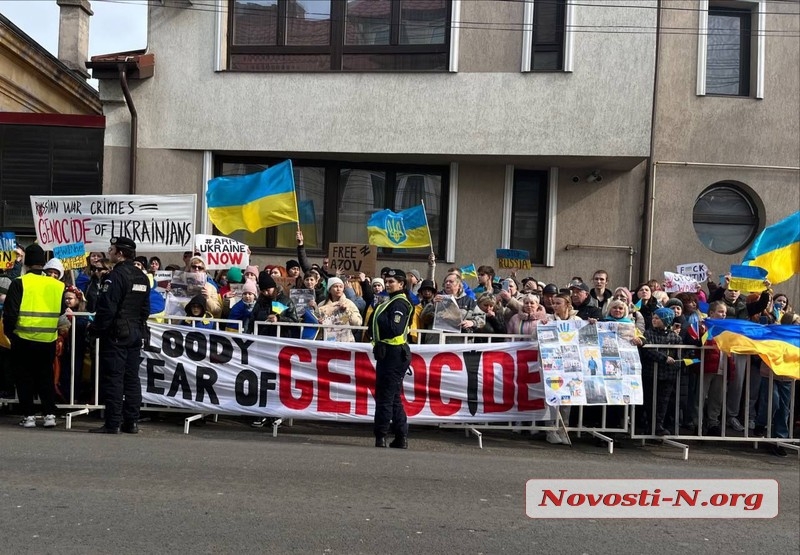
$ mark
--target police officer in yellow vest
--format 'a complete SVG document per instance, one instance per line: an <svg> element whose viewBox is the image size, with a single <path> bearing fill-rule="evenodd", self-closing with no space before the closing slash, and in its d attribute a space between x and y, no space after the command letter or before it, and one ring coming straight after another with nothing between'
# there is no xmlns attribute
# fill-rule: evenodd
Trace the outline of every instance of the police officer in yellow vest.
<svg viewBox="0 0 800 555"><path fill-rule="evenodd" d="M413 312L413 308L405 293L406 275L401 269L388 270L384 279L385 289L390 296L389 300L377 306L372 316L371 328L376 362L376 373L374 431L376 447L387 447L386 438L391 429L395 438L388 447L406 449L408 430L407 418L401 399L402 384L411 360L410 351L407 341L408 329Z"/></svg>
<svg viewBox="0 0 800 555"><path fill-rule="evenodd" d="M20 426L33 429L36 425L33 400L36 393L39 397L44 418L44 427L55 427L55 396L53 370L56 346L58 318L66 310L63 301L64 283L42 274L42 269L46 262L45 252L37 243L25 248L24 263L28 272L13 281L9 287L3 311L4 332L11 341L11 356L20 410L23 416Z"/></svg>
<svg viewBox="0 0 800 555"><path fill-rule="evenodd" d="M99 367L101 383L100 387L105 405L105 426L88 430L93 433L117 434L120 430L126 433L138 433L139 412L142 399L139 372L142 345L150 307L149 297L150 287L148 277L134 265L136 243L127 237L111 237L108 257L115 266L102 283L93 322L89 325L88 334L100 338L100 350Z"/></svg>

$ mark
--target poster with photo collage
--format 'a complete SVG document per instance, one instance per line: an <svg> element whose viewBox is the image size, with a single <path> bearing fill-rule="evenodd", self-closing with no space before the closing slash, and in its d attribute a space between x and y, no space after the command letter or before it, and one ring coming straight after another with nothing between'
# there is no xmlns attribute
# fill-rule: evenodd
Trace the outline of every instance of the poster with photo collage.
<svg viewBox="0 0 800 555"><path fill-rule="evenodd" d="M641 364L637 347L631 342L635 337L635 324L611 322L599 322L595 324L577 320L555 322L538 326L537 335L547 403L552 406L569 405L614 405L643 404L643 394L641 374Z"/></svg>

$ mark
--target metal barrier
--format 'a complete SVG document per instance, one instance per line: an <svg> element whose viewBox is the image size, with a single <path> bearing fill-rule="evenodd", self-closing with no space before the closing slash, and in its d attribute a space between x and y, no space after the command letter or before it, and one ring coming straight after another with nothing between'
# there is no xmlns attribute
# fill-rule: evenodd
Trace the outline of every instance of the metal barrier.
<svg viewBox="0 0 800 555"><path fill-rule="evenodd" d="M735 355L737 364L733 372L741 372L740 377L734 375L742 384L739 404L744 406L743 436L730 436L727 430L729 419L735 415L738 420L739 406L732 415L728 410L728 396L729 368L727 355L720 353L721 374L713 374L721 377L721 387L720 396L721 406L719 419L720 435L708 435L708 429L704 430L707 419L704 409L707 404L704 388L704 371L707 351L717 348L713 346L669 345L644 345L642 349L671 350L679 351L676 360L681 361L685 352L700 352L700 358L697 364L696 395L696 401L689 390L686 406L690 415L696 415L697 421L683 423L696 425L696 433L681 433L681 387L683 379L692 381L693 374L687 374L683 368L677 373L674 393L669 400L670 405L675 397L670 428L665 435L655 433L657 423L653 413L657 409L659 381L658 377L659 365L655 364L651 387L649 422L649 430L637 431L637 424L641 424L641 419L637 419L637 411L642 410L635 406L631 406L631 438L639 440L661 440L665 444L682 449L684 460L688 459L689 446L683 441L699 441L741 443L752 443L756 449L761 442L796 450L800 456L800 438L794 438L794 422L795 390L791 381L787 426L789 438L772 437L773 421L773 396L776 381L771 371L767 382L769 389L765 394L767 398L765 436L756 436L750 422L755 423L755 415L751 414L756 402L753 389L752 357L748 355ZM758 374L759 380L755 387L760 387L762 379ZM647 385L648 378L643 375L643 382Z"/></svg>

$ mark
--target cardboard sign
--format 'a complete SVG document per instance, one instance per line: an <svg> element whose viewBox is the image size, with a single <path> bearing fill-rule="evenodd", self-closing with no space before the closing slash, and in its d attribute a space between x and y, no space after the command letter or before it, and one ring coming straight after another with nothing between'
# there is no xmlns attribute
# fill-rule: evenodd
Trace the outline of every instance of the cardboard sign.
<svg viewBox="0 0 800 555"><path fill-rule="evenodd" d="M693 277L664 271L664 290L667 292L690 292L694 293L700 289L698 282Z"/></svg>
<svg viewBox="0 0 800 555"><path fill-rule="evenodd" d="M228 269L233 267L237 267L243 270L249 265L249 254L250 250L247 244L225 237L202 234L197 234L195 237L195 249L205 264L207 269Z"/></svg>
<svg viewBox="0 0 800 555"><path fill-rule="evenodd" d="M330 272L335 272L338 268L344 275L356 275L360 272L364 272L368 276L374 276L377 268L377 247L367 244L330 243L328 255Z"/></svg>
<svg viewBox="0 0 800 555"><path fill-rule="evenodd" d="M514 270L525 269L531 269L530 255L529 251L508 249L496 249L496 256L498 260L498 268L503 269L510 269Z"/></svg>
<svg viewBox="0 0 800 555"><path fill-rule="evenodd" d="M53 248L53 252L55 257L60 259L65 270L81 269L86 266L86 253L84 244L81 242L58 246Z"/></svg>
<svg viewBox="0 0 800 555"><path fill-rule="evenodd" d="M7 270L13 268L17 257L16 249L17 245L15 233L14 232L2 231L0 234L0 269Z"/></svg>
<svg viewBox="0 0 800 555"><path fill-rule="evenodd" d="M702 283L708 280L708 267L703 263L690 263L686 264L677 265L677 273L694 278L697 283Z"/></svg>
<svg viewBox="0 0 800 555"><path fill-rule="evenodd" d="M44 250L52 250L56 247L81 242L90 250L105 250L111 237L124 236L133 240L140 251L177 252L191 250L194 244L196 200L196 195L86 195L82 196L31 196L30 200L37 240Z"/></svg>

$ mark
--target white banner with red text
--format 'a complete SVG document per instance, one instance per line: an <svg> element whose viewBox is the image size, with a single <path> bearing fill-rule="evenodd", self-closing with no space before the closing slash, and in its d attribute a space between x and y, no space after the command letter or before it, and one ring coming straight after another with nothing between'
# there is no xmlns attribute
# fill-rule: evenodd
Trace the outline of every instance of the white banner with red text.
<svg viewBox="0 0 800 555"><path fill-rule="evenodd" d="M311 420L372 421L374 413L375 363L370 344L323 342L230 333L186 327L150 324L150 341L143 351L144 356L140 369L144 403L210 413L294 418ZM533 341L505 343L456 345L412 345L411 374L404 379L402 397L407 416L417 423L492 422L547 420L553 416L546 402L538 349Z"/></svg>

